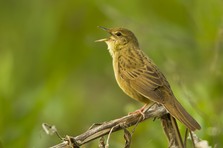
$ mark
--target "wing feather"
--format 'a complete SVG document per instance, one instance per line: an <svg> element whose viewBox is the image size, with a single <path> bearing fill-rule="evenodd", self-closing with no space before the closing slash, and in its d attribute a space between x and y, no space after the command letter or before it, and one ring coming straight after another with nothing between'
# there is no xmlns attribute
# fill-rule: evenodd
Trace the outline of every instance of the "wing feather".
<svg viewBox="0 0 223 148"><path fill-rule="evenodd" d="M160 89L160 87L164 86L163 76L156 67L151 60L144 56L145 55L141 52L137 52L140 54L135 55L131 55L131 59L130 61L130 57L123 56L119 57L119 65L121 77L129 83L131 87L144 96L156 102L162 102L163 100L163 93Z"/></svg>

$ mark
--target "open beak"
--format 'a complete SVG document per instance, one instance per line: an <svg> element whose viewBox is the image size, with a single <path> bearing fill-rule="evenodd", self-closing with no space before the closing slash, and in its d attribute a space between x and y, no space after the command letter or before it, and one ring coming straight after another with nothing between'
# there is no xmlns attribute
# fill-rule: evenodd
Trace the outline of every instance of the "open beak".
<svg viewBox="0 0 223 148"><path fill-rule="evenodd" d="M98 26L98 28L99 28L106 31L106 32L110 33L110 29L106 28L102 26ZM97 42L104 42L109 40L109 38L103 38L105 39L101 39L94 41Z"/></svg>

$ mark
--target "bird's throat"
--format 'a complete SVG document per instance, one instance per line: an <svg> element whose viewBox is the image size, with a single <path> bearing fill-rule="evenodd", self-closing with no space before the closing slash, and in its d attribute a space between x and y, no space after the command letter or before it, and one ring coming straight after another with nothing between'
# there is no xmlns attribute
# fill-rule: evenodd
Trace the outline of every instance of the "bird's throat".
<svg viewBox="0 0 223 148"><path fill-rule="evenodd" d="M114 54L115 44L114 43L110 41L106 41L106 43L108 47L109 52L113 58Z"/></svg>

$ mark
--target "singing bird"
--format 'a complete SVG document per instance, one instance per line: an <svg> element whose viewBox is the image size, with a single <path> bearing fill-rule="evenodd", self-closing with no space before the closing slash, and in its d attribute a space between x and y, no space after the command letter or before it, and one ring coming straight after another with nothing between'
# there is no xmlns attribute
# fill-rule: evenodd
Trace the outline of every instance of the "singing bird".
<svg viewBox="0 0 223 148"><path fill-rule="evenodd" d="M147 105L153 102L163 105L168 111L171 115L183 123L186 127L192 131L201 129L200 125L197 122L183 107L178 101L174 95L168 82L165 77L162 73L149 57L140 49L138 41L134 33L127 29L123 28L106 28L99 26L104 30L110 34L111 36L107 38L98 40L95 42L105 42L112 57L113 61L113 67L116 80L120 88L129 96L134 99Z"/></svg>

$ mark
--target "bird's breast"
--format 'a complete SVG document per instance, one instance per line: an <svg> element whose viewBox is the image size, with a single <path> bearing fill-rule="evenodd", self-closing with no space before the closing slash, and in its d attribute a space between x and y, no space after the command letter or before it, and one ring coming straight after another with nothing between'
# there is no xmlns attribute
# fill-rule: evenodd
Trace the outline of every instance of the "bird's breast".
<svg viewBox="0 0 223 148"><path fill-rule="evenodd" d="M136 100L144 103L148 103L149 100L150 99L146 98L139 93L131 87L130 82L130 80L127 80L123 78L118 64L119 62L115 60L118 60L118 58L113 58L113 66L115 77L116 80L119 86L124 92L125 93L132 98Z"/></svg>

